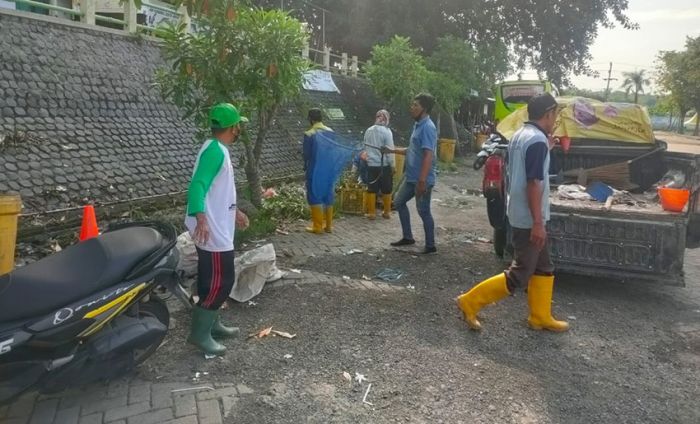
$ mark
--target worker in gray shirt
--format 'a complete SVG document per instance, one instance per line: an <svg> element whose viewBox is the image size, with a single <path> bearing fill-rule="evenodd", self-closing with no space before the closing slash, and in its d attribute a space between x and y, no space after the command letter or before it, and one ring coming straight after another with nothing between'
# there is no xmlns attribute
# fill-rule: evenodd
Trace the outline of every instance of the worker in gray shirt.
<svg viewBox="0 0 700 424"><path fill-rule="evenodd" d="M395 168L395 159L393 153L382 154L381 148L394 149L393 135L388 126L390 117L389 112L383 109L378 111L375 116L375 124L366 130L364 136L365 150L367 154L368 174L368 185L365 200L366 217L373 221L376 217L376 197L378 193L382 194L383 213L382 218L390 219L393 187L393 176Z"/></svg>
<svg viewBox="0 0 700 424"><path fill-rule="evenodd" d="M550 135L554 129L558 113L556 101L548 92L531 98L527 107L529 119L513 136L508 146L508 200L507 215L512 228L513 262L507 270L480 283L458 298L458 305L471 329L480 331L481 325L476 315L482 307L495 302L509 295L517 288L527 286L529 313L528 324L533 329L560 332L568 330L568 322L556 320L551 313L554 279L554 266L550 258L546 224L550 219L549 187Z"/></svg>

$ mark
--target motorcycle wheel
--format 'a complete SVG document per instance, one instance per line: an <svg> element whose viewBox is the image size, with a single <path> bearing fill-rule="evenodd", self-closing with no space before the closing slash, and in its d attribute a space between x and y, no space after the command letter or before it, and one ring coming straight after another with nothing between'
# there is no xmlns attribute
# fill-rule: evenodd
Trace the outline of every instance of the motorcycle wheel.
<svg viewBox="0 0 700 424"><path fill-rule="evenodd" d="M494 228L493 237L494 250L496 255L500 258L504 258L504 252L506 247L507 239L507 232L506 228Z"/></svg>
<svg viewBox="0 0 700 424"><path fill-rule="evenodd" d="M484 165L487 158L485 157L478 157L474 160L473 165L473 169L476 170L480 170L483 166Z"/></svg>
<svg viewBox="0 0 700 424"><path fill-rule="evenodd" d="M161 322L167 328L169 325L169 311L164 301L161 299L151 294L150 299L145 302L139 303L133 307L131 315L137 317L149 317L154 318ZM134 364L139 365L152 355L162 343L167 333L164 333L163 336L154 341L151 345L144 349L138 349L133 351L134 357Z"/></svg>

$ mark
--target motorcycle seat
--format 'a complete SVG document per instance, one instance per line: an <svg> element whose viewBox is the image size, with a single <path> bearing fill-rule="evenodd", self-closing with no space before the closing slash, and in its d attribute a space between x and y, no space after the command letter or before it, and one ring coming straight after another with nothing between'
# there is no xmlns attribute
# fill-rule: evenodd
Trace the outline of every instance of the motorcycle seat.
<svg viewBox="0 0 700 424"><path fill-rule="evenodd" d="M103 234L99 236L68 247L61 251L18 269L10 273L0 276L0 322L5 322L39 316L47 314L85 298L120 282L142 261L164 245L164 237L153 228L143 227L129 227Z"/></svg>

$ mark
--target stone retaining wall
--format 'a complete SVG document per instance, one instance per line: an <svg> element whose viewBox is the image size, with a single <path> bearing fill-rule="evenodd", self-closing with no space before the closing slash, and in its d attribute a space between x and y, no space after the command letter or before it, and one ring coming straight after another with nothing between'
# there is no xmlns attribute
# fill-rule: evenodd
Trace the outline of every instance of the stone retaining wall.
<svg viewBox="0 0 700 424"><path fill-rule="evenodd" d="M89 201L105 203L186 191L197 147L191 123L181 120L177 108L161 99L159 93L152 85L155 69L164 66L157 41L56 19L0 10L0 192L15 191L22 195L25 214L80 206ZM334 93L304 92L300 99L283 108L269 133L263 155L262 173L266 179L286 178L301 175L301 134L308 126L304 115L309 106L342 109L346 118L326 123L345 136L358 137L371 122L358 114L342 95ZM233 148L234 161L238 163L242 153L240 146ZM237 173L238 182L244 180L245 174L240 169ZM364 81L354 80L353 85L366 86ZM336 77L348 81L350 77Z"/></svg>

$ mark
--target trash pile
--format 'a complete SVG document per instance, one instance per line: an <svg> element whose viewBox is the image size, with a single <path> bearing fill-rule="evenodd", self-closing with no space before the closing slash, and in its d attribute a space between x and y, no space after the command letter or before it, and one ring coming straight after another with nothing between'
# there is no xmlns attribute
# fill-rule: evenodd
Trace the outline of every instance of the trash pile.
<svg viewBox="0 0 700 424"><path fill-rule="evenodd" d="M623 205L627 207L644 209L659 205L666 212L683 212L691 193L689 189L683 188L686 182L686 176L682 171L672 170L667 172L654 184L645 191L639 193L640 187L634 184L633 189L638 192L634 194L625 189L619 189L619 187L629 187L626 177L619 180L623 183L617 187L599 180L586 181L582 183L556 185L556 193L555 200L572 201L579 205L583 202L596 202L603 203L602 210L611 211L614 205Z"/></svg>

